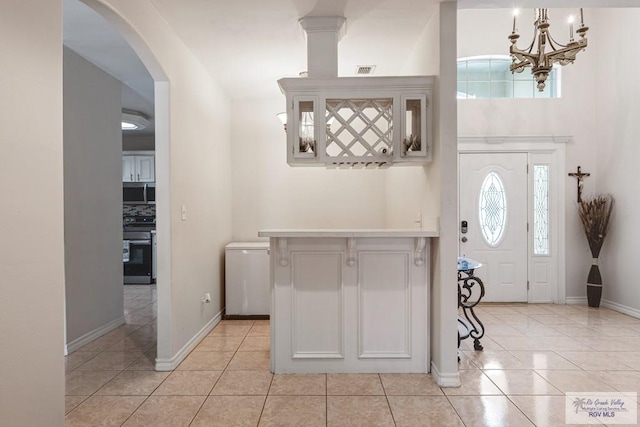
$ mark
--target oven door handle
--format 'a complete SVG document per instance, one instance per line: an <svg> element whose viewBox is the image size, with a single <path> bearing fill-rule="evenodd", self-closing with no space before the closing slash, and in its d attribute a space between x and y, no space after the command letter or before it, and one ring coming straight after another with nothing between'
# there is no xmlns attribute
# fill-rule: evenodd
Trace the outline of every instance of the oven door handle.
<svg viewBox="0 0 640 427"><path fill-rule="evenodd" d="M151 245L151 240L129 240L130 245Z"/></svg>

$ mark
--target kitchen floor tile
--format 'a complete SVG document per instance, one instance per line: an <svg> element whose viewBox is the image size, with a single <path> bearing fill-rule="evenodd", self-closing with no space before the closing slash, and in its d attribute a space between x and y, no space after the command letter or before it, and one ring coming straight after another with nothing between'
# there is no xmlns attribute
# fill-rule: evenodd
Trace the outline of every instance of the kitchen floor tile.
<svg viewBox="0 0 640 427"><path fill-rule="evenodd" d="M559 351L558 354L582 369L590 371L595 370L633 370L634 367L625 363L624 357L621 353L611 352L602 352L588 351L584 352L566 351Z"/></svg>
<svg viewBox="0 0 640 427"><path fill-rule="evenodd" d="M209 396L189 427L253 427L257 426L262 412L266 396Z"/></svg>
<svg viewBox="0 0 640 427"><path fill-rule="evenodd" d="M235 352L240 346L243 340L243 337L233 336L219 336L206 336L194 350L195 351L226 351Z"/></svg>
<svg viewBox="0 0 640 427"><path fill-rule="evenodd" d="M246 351L270 351L270 338L263 336L248 336L244 338L244 340L238 350L239 352Z"/></svg>
<svg viewBox="0 0 640 427"><path fill-rule="evenodd" d="M326 396L268 396L259 423L259 427L300 427L298 426L313 427L315 426L322 427L326 426L327 411L326 406Z"/></svg>
<svg viewBox="0 0 640 427"><path fill-rule="evenodd" d="M269 395L288 395L292 396L313 395L326 395L327 390L326 385L326 374L275 374L269 391Z"/></svg>
<svg viewBox="0 0 640 427"><path fill-rule="evenodd" d="M256 322L252 327L248 333L248 336L270 336L270 327L269 323L265 324L259 324Z"/></svg>
<svg viewBox="0 0 640 427"><path fill-rule="evenodd" d="M140 351L122 352L116 352L104 351L78 367L77 370L123 370L135 361L135 360L140 358L144 353Z"/></svg>
<svg viewBox="0 0 640 427"><path fill-rule="evenodd" d="M192 351L176 369L177 370L196 370L200 371L207 370L213 370L217 371L224 370L234 354L233 352L214 352Z"/></svg>
<svg viewBox="0 0 640 427"><path fill-rule="evenodd" d="M65 427L112 426L121 426L124 421L139 407L146 398L143 396L92 396L70 412L65 418Z"/></svg>
<svg viewBox="0 0 640 427"><path fill-rule="evenodd" d="M95 395L125 395L132 396L136 395L149 396L168 376L170 372L142 371L123 371L97 391Z"/></svg>
<svg viewBox="0 0 640 427"><path fill-rule="evenodd" d="M205 400L205 396L151 396L139 407L123 425L123 427L149 427L147 426L162 427L188 426L193 419Z"/></svg>
<svg viewBox="0 0 640 427"><path fill-rule="evenodd" d="M388 400L395 423L397 427L413 427L417 426L430 427L464 427L460 418L447 398L443 396L388 396Z"/></svg>
<svg viewBox="0 0 640 427"><path fill-rule="evenodd" d="M229 370L247 370L266 371L270 371L270 351L262 351L242 352L238 351L233 357L227 368Z"/></svg>
<svg viewBox="0 0 640 427"><path fill-rule="evenodd" d="M160 386L154 391L153 395L181 395L185 396L194 395L201 395L208 396L223 371L175 371L170 374Z"/></svg>
<svg viewBox="0 0 640 427"><path fill-rule="evenodd" d="M119 371L86 371L76 370L66 375L65 382L66 383L65 390L65 395L72 395L87 396L92 394L121 372Z"/></svg>
<svg viewBox="0 0 640 427"><path fill-rule="evenodd" d="M72 353L71 353L65 357L65 370L67 374L72 371L92 358L101 353L99 352L95 352L77 351Z"/></svg>
<svg viewBox="0 0 640 427"><path fill-rule="evenodd" d="M380 378L382 382L385 394L388 396L397 395L411 395L415 396L424 395L441 395L443 394L441 390L434 381L431 375L425 374L380 374Z"/></svg>
<svg viewBox="0 0 640 427"><path fill-rule="evenodd" d="M69 414L68 413L79 405L89 397L90 396L65 396L65 414Z"/></svg>
<svg viewBox="0 0 640 427"><path fill-rule="evenodd" d="M394 423L386 396L327 396L327 426L332 427L344 426L393 427Z"/></svg>
<svg viewBox="0 0 640 427"><path fill-rule="evenodd" d="M155 365L156 353L155 349L153 350L147 351L144 355L137 359L131 364L127 366L126 370L155 370Z"/></svg>
<svg viewBox="0 0 640 427"><path fill-rule="evenodd" d="M247 335L252 326L248 324L243 325L229 324L230 323L223 324L221 323L216 326L209 334L208 336L239 336L243 337Z"/></svg>
<svg viewBox="0 0 640 427"><path fill-rule="evenodd" d="M615 391L615 389L605 383L589 372L585 371L567 370L537 370L535 371L563 393L570 392L600 392Z"/></svg>
<svg viewBox="0 0 640 427"><path fill-rule="evenodd" d="M223 373L210 394L215 395L267 395L273 376L269 371L232 371L228 370Z"/></svg>
<svg viewBox="0 0 640 427"><path fill-rule="evenodd" d="M453 388L443 388L442 390L445 395L453 396L454 395L498 395L502 394L499 388L480 370L469 370L465 371L459 371L460 375L461 387Z"/></svg>
<svg viewBox="0 0 640 427"><path fill-rule="evenodd" d="M534 426L529 420L506 396L501 395L499 396L451 396L450 399L452 405L466 426L481 427L494 427L517 426L519 427Z"/></svg>
<svg viewBox="0 0 640 427"><path fill-rule="evenodd" d="M384 391L378 374L327 374L327 395L339 395L343 396L350 395L384 395Z"/></svg>
<svg viewBox="0 0 640 427"><path fill-rule="evenodd" d="M485 370L484 372L492 381L505 395L561 395L562 393L534 371L532 370Z"/></svg>
<svg viewBox="0 0 640 427"><path fill-rule="evenodd" d="M509 396L509 398L536 426L553 427L567 427L566 420L566 410L565 395L561 396ZM577 427L577 424L571 424L572 427ZM595 425L602 425L596 422Z"/></svg>
<svg viewBox="0 0 640 427"><path fill-rule="evenodd" d="M473 352L465 351L465 354L470 358L473 363L482 369L524 369L525 365L517 358L507 351L494 351L484 350L486 351Z"/></svg>
<svg viewBox="0 0 640 427"><path fill-rule="evenodd" d="M523 362L526 369L557 370L555 369L566 370L580 370L579 367L552 351L510 351L510 353Z"/></svg>
<svg viewBox="0 0 640 427"><path fill-rule="evenodd" d="M486 351L474 351L472 340L463 340L459 351L461 387L440 389L429 374L281 374L273 376L270 372L270 324L269 320L221 321L174 372L155 372L157 326L155 320L142 324L125 324L66 357L66 392L65 403L67 425L183 425L204 426L311 425L342 425L453 426L515 425L564 426L564 391L610 391L640 393L640 338L640 320L601 307L511 304L481 305L476 310L486 327L488 336L481 338ZM128 320L139 323L155 317L155 285L125 286Z"/></svg>

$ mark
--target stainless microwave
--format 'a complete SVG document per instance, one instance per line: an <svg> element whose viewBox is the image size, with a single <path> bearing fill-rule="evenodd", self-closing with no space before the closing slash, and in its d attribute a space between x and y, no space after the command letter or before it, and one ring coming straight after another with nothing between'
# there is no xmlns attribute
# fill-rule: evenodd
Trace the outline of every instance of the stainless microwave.
<svg viewBox="0 0 640 427"><path fill-rule="evenodd" d="M155 183L141 183L127 182L123 184L123 204L155 204L156 199L155 196Z"/></svg>

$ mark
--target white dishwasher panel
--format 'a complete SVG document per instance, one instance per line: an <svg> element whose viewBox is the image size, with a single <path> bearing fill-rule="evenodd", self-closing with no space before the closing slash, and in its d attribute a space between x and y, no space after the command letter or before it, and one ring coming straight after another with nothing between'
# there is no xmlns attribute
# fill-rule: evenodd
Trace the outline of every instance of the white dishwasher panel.
<svg viewBox="0 0 640 427"><path fill-rule="evenodd" d="M270 280L269 242L244 242L228 244L225 249L225 299L226 315L269 315L271 303Z"/></svg>

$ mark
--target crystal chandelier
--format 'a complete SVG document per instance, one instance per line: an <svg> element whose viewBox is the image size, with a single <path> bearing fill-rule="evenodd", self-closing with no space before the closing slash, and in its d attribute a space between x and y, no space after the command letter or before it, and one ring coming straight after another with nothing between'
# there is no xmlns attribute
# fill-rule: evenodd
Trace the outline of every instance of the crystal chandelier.
<svg viewBox="0 0 640 427"><path fill-rule="evenodd" d="M589 28L584 24L582 7L580 11L580 25L576 32L580 40L574 40L573 17L569 20L570 27L569 31L570 37L569 41L566 45L562 45L552 38L549 28L548 8L535 8L534 35L531 45L522 50L515 46L520 36L516 28L516 21L517 11L514 16L512 33L508 37L511 42L510 53L512 60L510 71L520 73L527 67L531 67L533 75L537 82L537 87L540 92L544 91L546 79L556 62L563 66L574 62L577 54L587 47L586 34Z"/></svg>

